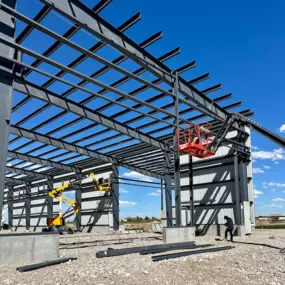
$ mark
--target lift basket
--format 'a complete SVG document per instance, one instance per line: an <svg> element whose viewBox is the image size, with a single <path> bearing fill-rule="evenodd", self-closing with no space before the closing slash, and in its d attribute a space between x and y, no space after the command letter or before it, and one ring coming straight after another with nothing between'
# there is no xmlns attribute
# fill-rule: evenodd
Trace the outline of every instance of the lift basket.
<svg viewBox="0 0 285 285"><path fill-rule="evenodd" d="M211 143L213 142L213 136L210 131L211 124L207 123L202 123L195 125L188 125L188 129L178 130L178 150L181 152L187 153L188 155L200 158L205 158L210 157L215 155L214 151L210 150Z"/></svg>

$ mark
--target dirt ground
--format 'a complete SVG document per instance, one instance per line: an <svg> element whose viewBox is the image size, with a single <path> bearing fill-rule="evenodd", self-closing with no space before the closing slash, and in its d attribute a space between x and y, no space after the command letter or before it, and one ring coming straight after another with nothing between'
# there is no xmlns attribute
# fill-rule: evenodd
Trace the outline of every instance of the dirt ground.
<svg viewBox="0 0 285 285"><path fill-rule="evenodd" d="M64 236L60 238L60 256L78 256L77 260L63 264L44 268L26 273L19 273L16 269L17 265L0 267L0 284L26 285L43 284L63 285L72 284L95 284L99 285L116 284L132 285L141 284L181 284L186 285L190 284L209 285L227 284L231 285L252 284L262 285L267 284L285 284L285 254L280 254L278 249L262 245L253 245L249 243L263 244L280 248L285 247L285 230L256 230L254 235L243 238L236 238L232 245L236 247L230 250L213 253L206 253L157 262L153 262L150 255L143 255L136 254L98 259L95 255L97 251L108 248L121 248L162 243L161 236L152 233L109 235L81 234L73 236ZM232 244L224 241L218 242L213 238L197 237L197 244L211 243L218 247Z"/></svg>

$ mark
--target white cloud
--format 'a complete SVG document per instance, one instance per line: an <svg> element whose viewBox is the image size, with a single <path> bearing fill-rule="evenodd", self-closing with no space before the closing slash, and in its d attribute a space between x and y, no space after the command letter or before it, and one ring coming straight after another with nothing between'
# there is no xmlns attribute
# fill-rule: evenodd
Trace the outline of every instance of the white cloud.
<svg viewBox="0 0 285 285"><path fill-rule="evenodd" d="M256 146L252 146L250 147L254 150L259 150L260 148Z"/></svg>
<svg viewBox="0 0 285 285"><path fill-rule="evenodd" d="M129 191L123 188L122 188L118 191L121 193L128 193Z"/></svg>
<svg viewBox="0 0 285 285"><path fill-rule="evenodd" d="M126 206L133 206L137 204L136 202L129 201L125 201L119 200L119 204L123 207Z"/></svg>
<svg viewBox="0 0 285 285"><path fill-rule="evenodd" d="M281 203L271 203L273 204L267 204L261 205L257 208L284 208L285 204Z"/></svg>
<svg viewBox="0 0 285 285"><path fill-rule="evenodd" d="M285 187L285 184L273 182L267 182L269 183L264 182L264 186L265 185L273 187L275 186L276 187Z"/></svg>
<svg viewBox="0 0 285 285"><path fill-rule="evenodd" d="M281 129L279 129L281 133L285 133L285 124L284 124L279 128Z"/></svg>
<svg viewBox="0 0 285 285"><path fill-rule="evenodd" d="M161 196L161 190L157 190L156 192L149 193L148 196Z"/></svg>
<svg viewBox="0 0 285 285"><path fill-rule="evenodd" d="M265 171L260 168L253 168L252 171L253 169L253 174L257 174L264 173L264 172Z"/></svg>
<svg viewBox="0 0 285 285"><path fill-rule="evenodd" d="M277 161L274 162L275 164L279 164L279 162Z"/></svg>
<svg viewBox="0 0 285 285"><path fill-rule="evenodd" d="M254 190L254 194L257 195L261 195L265 193L259 190L255 189Z"/></svg>
<svg viewBox="0 0 285 285"><path fill-rule="evenodd" d="M268 170L269 169L272 167L265 165L263 167Z"/></svg>
<svg viewBox="0 0 285 285"><path fill-rule="evenodd" d="M254 198L259 198L259 196L255 195L254 194Z"/></svg>
<svg viewBox="0 0 285 285"><path fill-rule="evenodd" d="M128 177L133 179L137 179L143 181L149 182L153 182L154 180L150 177L144 175L134 171L130 171L132 172L126 172L122 175L125 177Z"/></svg>
<svg viewBox="0 0 285 285"><path fill-rule="evenodd" d="M272 189L271 192L276 192L276 190L274 189Z"/></svg>
<svg viewBox="0 0 285 285"><path fill-rule="evenodd" d="M275 198L271 200L274 202L285 202L285 199L283 198Z"/></svg>
<svg viewBox="0 0 285 285"><path fill-rule="evenodd" d="M281 160L285 160L285 150L284 150L281 148L270 151L258 151L252 152L252 155L253 159L268 159L274 161Z"/></svg>

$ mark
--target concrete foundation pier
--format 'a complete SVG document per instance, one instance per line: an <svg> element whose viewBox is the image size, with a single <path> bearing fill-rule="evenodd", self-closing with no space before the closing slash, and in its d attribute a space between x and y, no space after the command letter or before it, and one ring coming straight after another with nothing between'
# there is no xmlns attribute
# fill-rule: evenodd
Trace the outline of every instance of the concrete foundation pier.
<svg viewBox="0 0 285 285"><path fill-rule="evenodd" d="M163 242L166 243L171 243L188 242L195 241L195 227L175 227L171 228L163 228Z"/></svg>
<svg viewBox="0 0 285 285"><path fill-rule="evenodd" d="M42 262L57 259L59 256L59 237L58 233L49 232L51 233L22 233L0 234L0 265L15 264L26 264L31 263Z"/></svg>

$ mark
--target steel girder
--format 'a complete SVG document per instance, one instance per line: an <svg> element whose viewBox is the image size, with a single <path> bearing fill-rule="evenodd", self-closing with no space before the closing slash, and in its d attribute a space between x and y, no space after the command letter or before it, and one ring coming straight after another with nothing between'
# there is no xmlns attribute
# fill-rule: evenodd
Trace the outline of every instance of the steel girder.
<svg viewBox="0 0 285 285"><path fill-rule="evenodd" d="M48 166L53 167L59 170L63 170L71 172L76 172L78 168L79 167L76 167L60 163L34 156L30 155L26 155L26 154L13 151L8 151L8 157L21 160L27 162L31 162L36 164L40 164L44 166Z"/></svg>
<svg viewBox="0 0 285 285"><path fill-rule="evenodd" d="M117 158L109 155L96 152L86 148L82 147L51 137L35 132L29 131L29 130L11 125L10 132L16 135L28 138L32 140L42 142L46 144L51 145L74 152L80 153L80 154L95 158L99 160L104 161L110 163L115 163L119 165L130 169L138 172L147 176L148 176L160 179L161 176L151 172L135 167L131 165L118 160Z"/></svg>
<svg viewBox="0 0 285 285"><path fill-rule="evenodd" d="M133 138L157 147L161 149L168 148L169 146L160 141L132 128L122 124L120 122L113 120L106 116L89 108L83 106L71 100L62 97L56 94L41 88L36 85L16 77L13 85L14 89L20 92L31 96L46 102L50 102L54 105L97 123L99 123L110 128L114 130L125 134Z"/></svg>
<svg viewBox="0 0 285 285"><path fill-rule="evenodd" d="M30 171L31 170L26 170L23 168L17 168L9 166L6 166L6 171L13 173L23 174L30 177L30 179L52 179L53 177L49 175L38 172Z"/></svg>
<svg viewBox="0 0 285 285"><path fill-rule="evenodd" d="M115 48L122 53L126 55L171 86L174 81L174 79L169 68L159 61L146 51L142 49L135 43L87 7L82 3L76 0L40 0L45 4L62 15L83 28L89 32ZM183 78L179 77L179 83L178 81L179 90L186 98L195 102L198 106L194 107L220 121L224 122L228 116L228 112L208 98L193 86L187 83ZM240 129L235 123L235 128Z"/></svg>
<svg viewBox="0 0 285 285"><path fill-rule="evenodd" d="M6 169L7 152L8 148L9 128L11 119L12 99L13 87L12 89L13 80L9 78L3 78L0 75L0 94L1 92L0 101L0 128L1 132L0 139L0 144L1 148L0 155L0 230L2 225L2 212L4 197L5 180L4 180ZM1 31L0 29L1 37L11 41L15 41L15 25L16 23L13 17L0 9L0 13ZM10 47L0 43L0 53L8 58L12 58L18 56L14 49ZM0 63L7 72L13 72L14 68L13 64L10 63L4 60L0 60ZM16 4L16 0L5 0L6 5L7 5L11 8L15 8ZM0 6L5 1L0 0Z"/></svg>

